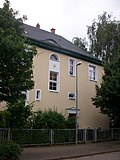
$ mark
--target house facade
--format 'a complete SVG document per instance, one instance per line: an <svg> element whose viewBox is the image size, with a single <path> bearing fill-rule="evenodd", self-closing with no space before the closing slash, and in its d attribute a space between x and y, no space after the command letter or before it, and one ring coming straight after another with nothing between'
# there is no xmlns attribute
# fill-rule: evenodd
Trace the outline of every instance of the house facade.
<svg viewBox="0 0 120 160"><path fill-rule="evenodd" d="M72 116L76 116L76 66L80 61L82 64L78 66L78 116L79 128L98 128L96 127L108 128L108 118L100 113L100 110L93 106L91 99L95 94L95 86L100 84L103 73L103 68L101 64L101 61L97 59L88 53L79 48L64 38L60 36L55 34L55 29L51 29L51 32L43 31L37 23L36 27L28 26L30 25L25 25L25 36L29 39L31 43L37 46L37 54L34 58L33 67L33 72L35 84L34 89L27 93L27 102L34 104L33 110L43 110L50 108L55 108L58 112L62 113L65 117Z"/></svg>
<svg viewBox="0 0 120 160"><path fill-rule="evenodd" d="M33 110L35 111L40 110L44 111L50 108L55 109L66 117L76 116L76 66L79 62L83 63L77 67L78 71L78 116L79 128L98 128L96 127L108 128L109 123L108 118L100 113L100 110L93 106L91 99L95 94L95 85L99 85L101 81L101 78L103 74L103 68L101 64L101 61L76 46L61 36L55 34L55 29L51 29L51 32L43 31L37 23L36 27L35 27L24 24L25 31L25 35L29 40L32 45L36 45L37 49L37 54L34 58L33 63L33 73L34 77L33 78L35 83L34 87L31 91L27 91L26 96L26 103L33 103Z"/></svg>

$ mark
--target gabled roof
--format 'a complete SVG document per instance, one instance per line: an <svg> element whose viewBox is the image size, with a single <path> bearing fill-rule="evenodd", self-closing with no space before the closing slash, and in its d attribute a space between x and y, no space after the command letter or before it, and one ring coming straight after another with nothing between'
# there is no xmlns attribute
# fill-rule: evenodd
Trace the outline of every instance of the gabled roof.
<svg viewBox="0 0 120 160"><path fill-rule="evenodd" d="M48 49L56 52L61 53L84 60L97 64L101 64L101 61L93 56L87 52L79 48L71 42L61 36L44 30L40 29L37 28L26 24L24 24L25 32L25 37L27 37L31 42L31 43L36 45L42 48Z"/></svg>

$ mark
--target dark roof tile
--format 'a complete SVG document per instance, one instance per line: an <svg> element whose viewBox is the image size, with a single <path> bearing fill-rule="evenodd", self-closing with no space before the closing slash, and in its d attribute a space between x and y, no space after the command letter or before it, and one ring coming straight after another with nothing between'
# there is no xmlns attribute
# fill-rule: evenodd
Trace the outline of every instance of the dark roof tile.
<svg viewBox="0 0 120 160"><path fill-rule="evenodd" d="M55 34L52 33L41 29L39 29L35 27L25 24L24 25L25 31L25 35L26 37L36 41L48 43L52 45L54 45L61 48L65 49L71 52L73 52L80 55L84 57L87 57L94 60L98 61L100 64L100 61L96 58L92 56L92 55L80 48L79 48L71 42L59 35Z"/></svg>

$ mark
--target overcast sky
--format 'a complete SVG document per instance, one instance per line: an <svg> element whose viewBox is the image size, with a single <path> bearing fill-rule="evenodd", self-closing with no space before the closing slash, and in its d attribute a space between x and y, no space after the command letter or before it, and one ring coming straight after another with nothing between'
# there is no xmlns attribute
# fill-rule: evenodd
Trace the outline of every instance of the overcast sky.
<svg viewBox="0 0 120 160"><path fill-rule="evenodd" d="M93 20L95 19L97 20L98 15L100 15L105 11L110 14L112 13L114 17L116 17L119 21L120 19L120 0L10 0L11 6L14 10L19 10L20 16L27 15L28 19L25 23L26 23L35 27L38 22L40 24L40 28L50 32L51 27L56 29L56 34L60 35L69 40L72 41L72 38L77 36L83 38L83 37L87 37L87 26L91 25ZM4 2L4 0L0 0L0 7L2 7Z"/></svg>

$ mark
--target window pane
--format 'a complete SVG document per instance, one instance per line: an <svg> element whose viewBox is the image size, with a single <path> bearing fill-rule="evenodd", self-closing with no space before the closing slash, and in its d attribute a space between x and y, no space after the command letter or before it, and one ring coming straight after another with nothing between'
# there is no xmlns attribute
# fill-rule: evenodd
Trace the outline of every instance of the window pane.
<svg viewBox="0 0 120 160"><path fill-rule="evenodd" d="M55 72L50 72L50 80L58 81L57 80L57 73Z"/></svg>
<svg viewBox="0 0 120 160"><path fill-rule="evenodd" d="M53 90L57 90L57 83L53 83Z"/></svg>
<svg viewBox="0 0 120 160"><path fill-rule="evenodd" d="M54 54L53 53L50 57L50 60L57 61L58 61L58 56Z"/></svg>
<svg viewBox="0 0 120 160"><path fill-rule="evenodd" d="M70 64L73 65L74 65L74 60L70 59Z"/></svg>
<svg viewBox="0 0 120 160"><path fill-rule="evenodd" d="M75 75L75 60L74 59L70 59L69 62L69 74L71 75Z"/></svg>
<svg viewBox="0 0 120 160"><path fill-rule="evenodd" d="M37 90L36 97L38 99L40 99L40 92L41 91Z"/></svg>
<svg viewBox="0 0 120 160"><path fill-rule="evenodd" d="M96 80L96 67L94 66L89 66L89 79L92 80Z"/></svg>
<svg viewBox="0 0 120 160"><path fill-rule="evenodd" d="M57 90L57 83L51 82L49 84L49 89L52 90Z"/></svg>
<svg viewBox="0 0 120 160"><path fill-rule="evenodd" d="M73 66L70 66L70 74L73 75Z"/></svg>
<svg viewBox="0 0 120 160"><path fill-rule="evenodd" d="M75 100L76 98L76 94L72 92L69 92L68 97L70 99Z"/></svg>
<svg viewBox="0 0 120 160"><path fill-rule="evenodd" d="M50 71L50 75L49 84L49 89L52 90L57 91L58 89L58 73L56 72Z"/></svg>

